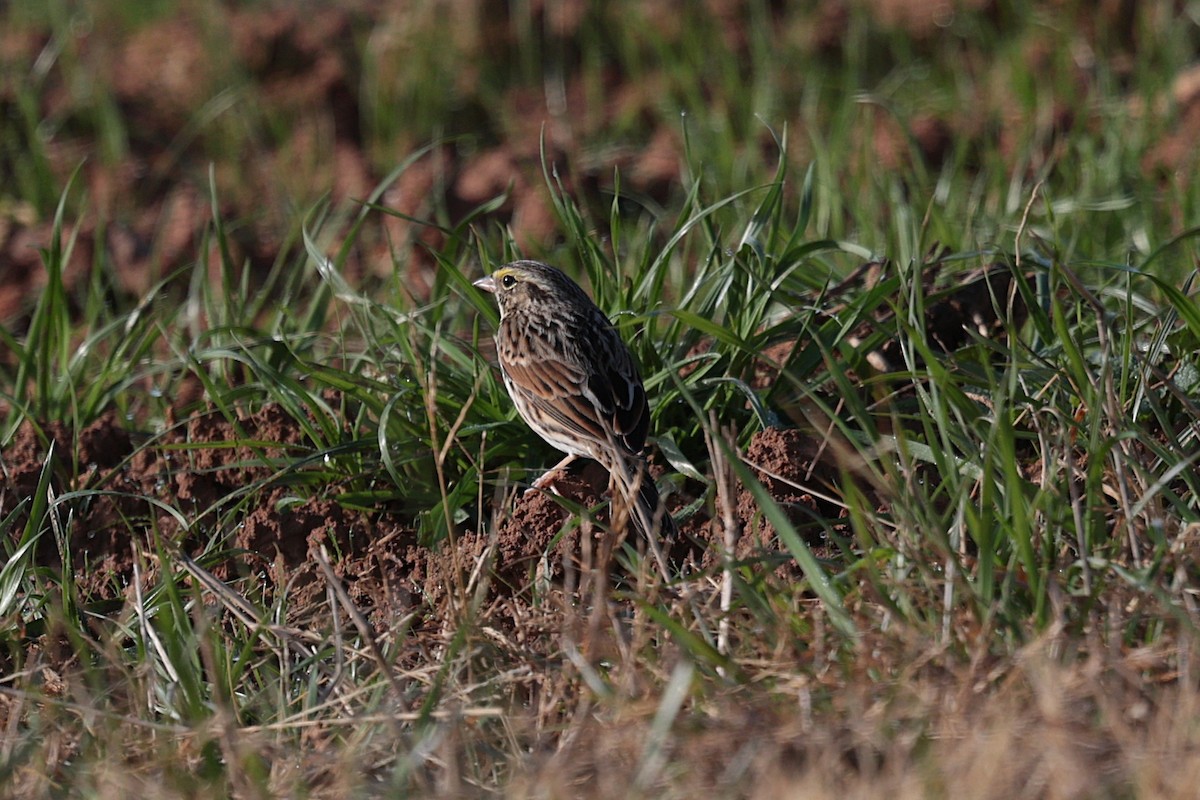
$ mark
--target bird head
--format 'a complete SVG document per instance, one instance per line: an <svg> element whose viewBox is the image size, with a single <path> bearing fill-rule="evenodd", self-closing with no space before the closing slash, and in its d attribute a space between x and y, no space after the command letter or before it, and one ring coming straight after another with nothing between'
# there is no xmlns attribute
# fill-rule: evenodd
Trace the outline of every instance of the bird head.
<svg viewBox="0 0 1200 800"><path fill-rule="evenodd" d="M580 287L558 269L536 261L517 261L501 266L489 275L474 282L474 286L495 295L502 316L525 307L543 307L548 301L561 300L579 301L581 297L590 306L590 300Z"/></svg>

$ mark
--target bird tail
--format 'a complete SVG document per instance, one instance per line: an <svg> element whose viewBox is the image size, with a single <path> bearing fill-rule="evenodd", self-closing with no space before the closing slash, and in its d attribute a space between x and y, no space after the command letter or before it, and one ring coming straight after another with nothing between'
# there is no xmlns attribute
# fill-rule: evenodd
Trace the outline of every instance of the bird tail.
<svg viewBox="0 0 1200 800"><path fill-rule="evenodd" d="M628 511L628 519L641 534L645 536L665 577L669 577L667 561L661 545L665 542L669 546L675 542L678 534L678 528L660 495L644 459L640 458L623 459L610 473L614 477Z"/></svg>

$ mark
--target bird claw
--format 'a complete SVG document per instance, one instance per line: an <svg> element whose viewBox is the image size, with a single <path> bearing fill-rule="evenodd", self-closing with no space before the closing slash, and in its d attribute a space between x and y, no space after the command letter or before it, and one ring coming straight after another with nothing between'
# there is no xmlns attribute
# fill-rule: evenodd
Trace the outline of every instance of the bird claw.
<svg viewBox="0 0 1200 800"><path fill-rule="evenodd" d="M556 483L560 470L556 468L545 473L533 482L531 486L524 493L524 497L528 498L536 494L547 492L556 496L562 496L557 488Z"/></svg>
<svg viewBox="0 0 1200 800"><path fill-rule="evenodd" d="M568 455L557 464L539 476L525 492L523 497L528 498L534 494L545 491L560 497L562 496L554 485L561 473L565 472L568 465L576 461L578 457L574 455Z"/></svg>

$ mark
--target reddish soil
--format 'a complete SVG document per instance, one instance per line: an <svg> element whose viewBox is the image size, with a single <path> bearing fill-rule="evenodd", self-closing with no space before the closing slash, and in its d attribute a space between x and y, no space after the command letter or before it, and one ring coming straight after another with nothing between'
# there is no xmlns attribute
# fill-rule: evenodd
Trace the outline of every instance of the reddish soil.
<svg viewBox="0 0 1200 800"><path fill-rule="evenodd" d="M223 560L205 566L220 578L258 573L263 579L288 588L293 608L324 596L324 579L312 555L318 547L341 555L334 568L364 613L375 621L394 620L413 608L415 595L435 602L446 592L447 578L475 561L488 543L487 531L460 530L454 546L424 547L403 515L386 511L370 513L349 509L320 493L305 498L275 472L290 457L312 448L295 421L278 405L269 405L254 414L229 422L214 411L195 415L145 444L136 445L117 417L108 413L77 433L55 423L40 431L25 423L0 455L0 516L34 494L52 441L54 448L50 489L55 497L74 490L95 491L65 522L75 578L84 600L109 600L129 587L138 554L163 542L197 556L213 532L227 529ZM561 578L564 563L579 563L582 553L600 552L608 535L606 513L558 538L571 514L548 493L517 494L510 508L498 508L493 568L497 592L521 591L545 560L551 578ZM812 498L785 480L816 480L804 474L811 459L811 440L796 430L767 430L757 435L748 455L780 503L813 507ZM737 520L744 531L735 554L739 559L780 555L773 528L758 519L757 506L744 489L738 495ZM606 493L607 476L598 465L590 464L577 474L564 474L552 484L555 493L586 508L600 505ZM702 515L683 521L684 538L671 553L675 562L712 560L704 545L720 528ZM43 537L36 553L40 564L62 566L52 537ZM185 529L176 516L146 498L175 509L188 524ZM229 442L250 441L269 443L253 448ZM228 525L233 514L240 524Z"/></svg>

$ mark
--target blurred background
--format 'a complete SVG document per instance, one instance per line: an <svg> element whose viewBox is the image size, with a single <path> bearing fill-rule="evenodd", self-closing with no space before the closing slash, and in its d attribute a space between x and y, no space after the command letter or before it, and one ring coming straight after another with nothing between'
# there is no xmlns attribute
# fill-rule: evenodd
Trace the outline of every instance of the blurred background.
<svg viewBox="0 0 1200 800"><path fill-rule="evenodd" d="M506 227L525 254L550 257L561 238L547 188L549 170L576 201L605 219L619 186L620 214L655 219L677 213L697 181L715 198L769 182L782 154L796 178L815 162L817 208L810 235L849 239L898 259L935 243L965 249L1011 237L1036 184L1056 205L1033 209L1034 222L1079 215L1079 238L1111 256L1149 229L1179 229L1195 210L1196 131L1200 125L1200 72L1191 67L1200 46L1200 2L936 0L874 0L653 2L564 0L381 2L210 2L206 0L49 1L0 3L0 320L18 325L41 279L40 257L61 197L74 235L67 285L100 268L118 291L135 297L213 248L204 233L218 219L235 261L259 272L296 252L303 216L324 196L349 215L370 197L405 216L371 215L343 266L353 281L399 282L416 297L429 290L430 249L442 247L445 227L500 197L476 224L480 232ZM926 226L909 241L894 215L909 202Z"/></svg>

